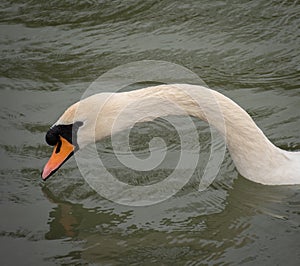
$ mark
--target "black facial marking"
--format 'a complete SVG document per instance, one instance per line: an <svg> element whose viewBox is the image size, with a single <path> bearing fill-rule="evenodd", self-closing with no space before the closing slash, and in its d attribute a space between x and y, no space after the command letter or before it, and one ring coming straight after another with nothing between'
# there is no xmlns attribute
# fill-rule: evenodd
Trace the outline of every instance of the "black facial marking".
<svg viewBox="0 0 300 266"><path fill-rule="evenodd" d="M51 128L50 129L47 133L45 138L48 145L53 146L54 146L61 141L60 140L59 136L61 136L67 140L67 141L75 146L75 150L78 150L77 138L77 134L79 127L83 125L83 122L79 121L72 124L64 125L56 125ZM62 145L58 145L56 152L57 154L60 150L60 146Z"/></svg>
<svg viewBox="0 0 300 266"><path fill-rule="evenodd" d="M55 126L51 128L50 129L47 133L45 138L48 145L52 146L56 145L57 141L58 143L59 137L59 131L60 131L58 127L59 126Z"/></svg>

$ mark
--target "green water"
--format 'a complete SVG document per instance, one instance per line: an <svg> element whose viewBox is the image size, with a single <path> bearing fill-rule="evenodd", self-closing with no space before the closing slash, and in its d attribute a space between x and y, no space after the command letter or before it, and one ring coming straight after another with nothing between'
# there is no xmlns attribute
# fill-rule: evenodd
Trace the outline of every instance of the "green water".
<svg viewBox="0 0 300 266"><path fill-rule="evenodd" d="M121 206L104 198L89 187L77 168L75 160L71 159L47 182L41 182L40 173L52 150L44 141L45 133L67 107L78 100L92 82L107 71L122 64L142 60L163 60L186 67L202 78L210 87L223 93L237 102L248 112L273 143L287 150L300 150L300 104L299 1L47 1L4 1L0 3L1 62L0 67L1 110L0 123L1 136L0 149L1 236L0 265L300 265L300 186L269 187L250 182L238 174L227 152L217 179L205 192L198 192L196 179L192 180L177 194L164 202L148 207ZM177 150L176 135L171 128L158 121L137 126L132 135L132 146L137 150L147 147L150 132L166 137L171 150ZM111 151L100 155L109 168L122 180L132 184L152 182L147 175L135 174L117 162ZM207 126L195 120L205 152L210 143ZM103 140L100 144L100 151L110 146L109 140ZM156 180L162 178L154 171L151 176ZM197 171L201 172L201 162Z"/></svg>

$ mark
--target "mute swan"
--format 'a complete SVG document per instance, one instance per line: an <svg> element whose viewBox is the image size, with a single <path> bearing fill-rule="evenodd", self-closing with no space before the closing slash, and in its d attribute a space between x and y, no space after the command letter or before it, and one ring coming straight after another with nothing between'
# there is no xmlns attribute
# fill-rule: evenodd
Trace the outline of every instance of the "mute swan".
<svg viewBox="0 0 300 266"><path fill-rule="evenodd" d="M137 120L137 113L143 118L139 121L149 121L155 118L173 114L177 115L186 114L211 122L214 127L218 129L225 139L229 151L237 169L241 175L252 181L267 185L285 185L300 184L300 152L291 152L283 150L273 145L244 110L230 99L220 93L197 85L178 84L155 86L129 92L113 93L99 93L84 99L70 106L46 134L46 142L50 145L55 146L52 154L41 175L44 180L51 176L66 161L78 150L89 144L113 133L132 126ZM130 107L126 119L115 121L125 107ZM179 108L175 109L169 108L167 102L175 103ZM205 105L204 109L199 104ZM216 119L222 115L221 119Z"/></svg>

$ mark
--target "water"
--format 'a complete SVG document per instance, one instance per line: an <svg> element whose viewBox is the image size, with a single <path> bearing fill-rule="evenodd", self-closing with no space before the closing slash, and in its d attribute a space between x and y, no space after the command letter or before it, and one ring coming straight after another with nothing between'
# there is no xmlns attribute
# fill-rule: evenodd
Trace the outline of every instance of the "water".
<svg viewBox="0 0 300 266"><path fill-rule="evenodd" d="M122 64L145 59L170 61L188 68L201 77L208 85L233 99L248 111L265 133L276 145L289 150L300 150L299 132L300 126L299 17L300 1L264 1L74 1L52 1L45 3L38 1L1 1L0 47L1 51L1 115L0 119L1 137L0 149L1 159L1 250L1 265L163 265L207 265L300 265L300 199L299 186L287 186L269 187L253 183L239 176L227 153L217 180L204 192L197 192L197 180L193 179L176 195L162 203L147 207L126 207L107 200L93 191L81 176L73 159L44 184L40 179L40 171L52 152L44 140L45 133L66 107L79 99L91 82L107 71ZM132 136L132 146L137 150L147 147L149 133L155 132L175 141L168 144L173 151L177 149L176 134L159 120L138 126ZM149 176L134 174L118 164L111 151L109 140L104 140L98 144L106 152L101 155L115 174L132 184L142 184L162 178L158 171ZM209 131L202 122L197 122L202 147L209 147Z"/></svg>

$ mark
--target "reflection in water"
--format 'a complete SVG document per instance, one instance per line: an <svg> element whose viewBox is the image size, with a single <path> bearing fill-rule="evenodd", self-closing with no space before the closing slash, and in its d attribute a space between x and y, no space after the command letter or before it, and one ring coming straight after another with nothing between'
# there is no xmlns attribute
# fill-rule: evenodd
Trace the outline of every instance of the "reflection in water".
<svg viewBox="0 0 300 266"><path fill-rule="evenodd" d="M67 237L73 237L77 236L76 230L76 226L80 225L80 217L74 215L73 212L76 206L67 202L63 202L58 200L51 192L44 186L43 191L44 194L51 203L57 204L57 207L52 210L49 214L50 218L49 224L50 230L45 236L45 238L50 240L53 239L57 239Z"/></svg>
<svg viewBox="0 0 300 266"><path fill-rule="evenodd" d="M242 252L244 257L240 257L240 262L248 262L254 259L248 247L256 249L255 242L260 234L266 234L266 239L263 246L273 252L270 241L267 237L272 235L280 241L281 236L272 231L267 232L270 221L278 223L287 222L291 224L290 230L296 231L296 226L300 227L300 222L295 214L285 212L286 203L289 199L292 204L299 204L299 193L292 195L287 188L286 193L277 187L266 187L246 180L241 177L235 181L233 188L228 190L225 208L218 213L210 215L197 214L195 209L193 216L185 216L184 227L180 222L176 222L176 212L170 203L170 209L165 211L174 211L174 218L168 220L153 216L141 226L140 222L136 216L140 208L126 208L118 215L111 209L86 208L81 204L76 204L56 199L49 189L44 186L43 191L49 200L58 205L50 213L50 226L49 231L45 237L49 239L56 239L69 237L83 241L83 249L75 254L77 259L79 254L81 262L98 263L167 263L182 262L220 263L224 261L235 261L238 252ZM173 228L152 226L155 219L157 224L173 224ZM276 211L273 210L273 203L277 206ZM132 223L128 226L128 219L132 219ZM65 255L72 258L73 253ZM255 221L259 217L259 224ZM160 208L159 203L155 208ZM278 205L282 207L278 210Z"/></svg>

